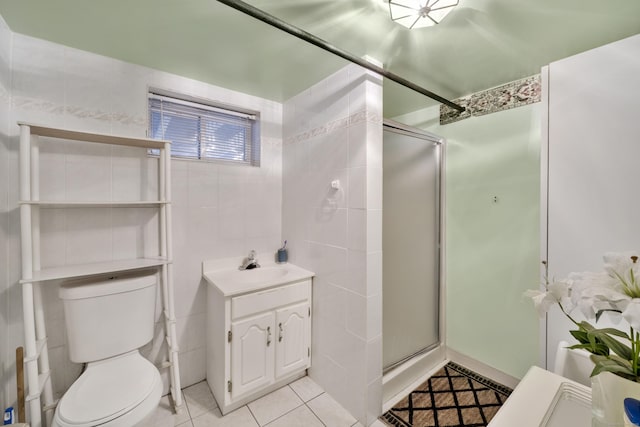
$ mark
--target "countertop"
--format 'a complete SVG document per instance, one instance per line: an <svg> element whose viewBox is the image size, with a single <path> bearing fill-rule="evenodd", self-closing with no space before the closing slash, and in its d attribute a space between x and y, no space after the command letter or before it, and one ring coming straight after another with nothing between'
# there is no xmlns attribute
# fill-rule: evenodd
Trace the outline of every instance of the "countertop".
<svg viewBox="0 0 640 427"><path fill-rule="evenodd" d="M590 388L566 378L535 366L532 366L502 407L489 424L488 427L537 427L554 425L553 423L547 424L547 415L549 408L555 405L555 401L559 391L567 387L576 392L585 396L584 405L588 404L590 408L582 408L576 416L572 416L570 424L565 423L562 427L591 427L590 397L591 393Z"/></svg>
<svg viewBox="0 0 640 427"><path fill-rule="evenodd" d="M203 262L203 276L206 281L225 297L232 297L251 292L254 292L311 278L316 274L312 272L290 263L278 264L274 262L260 262L261 267L250 270L238 270L238 262L234 258L230 263L228 259L222 260L207 261Z"/></svg>

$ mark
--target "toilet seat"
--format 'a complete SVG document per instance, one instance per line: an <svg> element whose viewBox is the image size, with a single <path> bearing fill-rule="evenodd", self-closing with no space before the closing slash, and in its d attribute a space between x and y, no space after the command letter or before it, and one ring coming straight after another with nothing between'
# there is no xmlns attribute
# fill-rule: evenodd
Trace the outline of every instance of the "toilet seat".
<svg viewBox="0 0 640 427"><path fill-rule="evenodd" d="M55 424L66 427L74 427L104 425L133 425L151 412L158 404L162 390L162 382L158 371L154 365L140 355L138 350L126 354L96 362L89 363L86 370L72 385L59 402L55 415ZM130 411L136 420L131 419L125 423L123 418L128 418Z"/></svg>

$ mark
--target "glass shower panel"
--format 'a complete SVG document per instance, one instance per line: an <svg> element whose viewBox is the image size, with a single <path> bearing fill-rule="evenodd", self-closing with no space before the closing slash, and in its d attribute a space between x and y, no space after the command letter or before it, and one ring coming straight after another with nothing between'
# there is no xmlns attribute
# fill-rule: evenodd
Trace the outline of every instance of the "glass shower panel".
<svg viewBox="0 0 640 427"><path fill-rule="evenodd" d="M439 189L440 147L432 141L385 128L383 150L383 366L387 368L439 343Z"/></svg>

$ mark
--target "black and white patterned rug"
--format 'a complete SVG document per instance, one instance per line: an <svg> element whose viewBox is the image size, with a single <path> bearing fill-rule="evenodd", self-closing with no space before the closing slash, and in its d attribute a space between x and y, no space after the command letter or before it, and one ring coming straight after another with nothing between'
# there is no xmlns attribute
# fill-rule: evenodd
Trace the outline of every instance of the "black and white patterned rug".
<svg viewBox="0 0 640 427"><path fill-rule="evenodd" d="M485 427L494 416L512 392L510 388L495 382L453 362L450 362L380 417L388 425L400 427Z"/></svg>

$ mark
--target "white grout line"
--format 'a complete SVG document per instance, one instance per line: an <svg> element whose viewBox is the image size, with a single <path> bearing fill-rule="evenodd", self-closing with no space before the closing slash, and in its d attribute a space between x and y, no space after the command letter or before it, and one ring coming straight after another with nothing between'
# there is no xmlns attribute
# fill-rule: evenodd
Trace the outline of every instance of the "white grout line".
<svg viewBox="0 0 640 427"><path fill-rule="evenodd" d="M312 408L307 405L308 402L305 402L304 404L309 410L320 422L323 426L327 427L327 426L324 422L312 409ZM309 400L309 402L320 396L325 393L324 390L323 392L313 398Z"/></svg>
<svg viewBox="0 0 640 427"><path fill-rule="evenodd" d="M242 406L246 406L257 425L261 427L267 427L279 419L289 414L302 406L306 406L309 411L314 415L323 426L328 427L328 425L321 419L319 415L315 413L308 403L327 393L324 391L305 402L301 396L289 385L286 385L291 388L295 395L300 399L302 403L289 411L270 421L264 425L260 424L255 415L247 404ZM183 399L184 405L189 415L189 419L185 421L177 427L181 427L188 423L193 427L193 418L190 413L187 401L184 397L184 392L183 394ZM219 405L214 408L210 408L205 412L197 416L196 418L203 416L208 412L215 412L216 409L220 410ZM354 424L350 427L354 427L358 425L359 421L356 420ZM214 397L214 402L217 404ZM236 409L241 409L241 407Z"/></svg>
<svg viewBox="0 0 640 427"><path fill-rule="evenodd" d="M257 425L260 426L260 424L255 415L251 410L247 403L246 405L243 405L243 407L246 407L250 413ZM239 407L238 409L240 409ZM224 418L224 415L223 416Z"/></svg>

